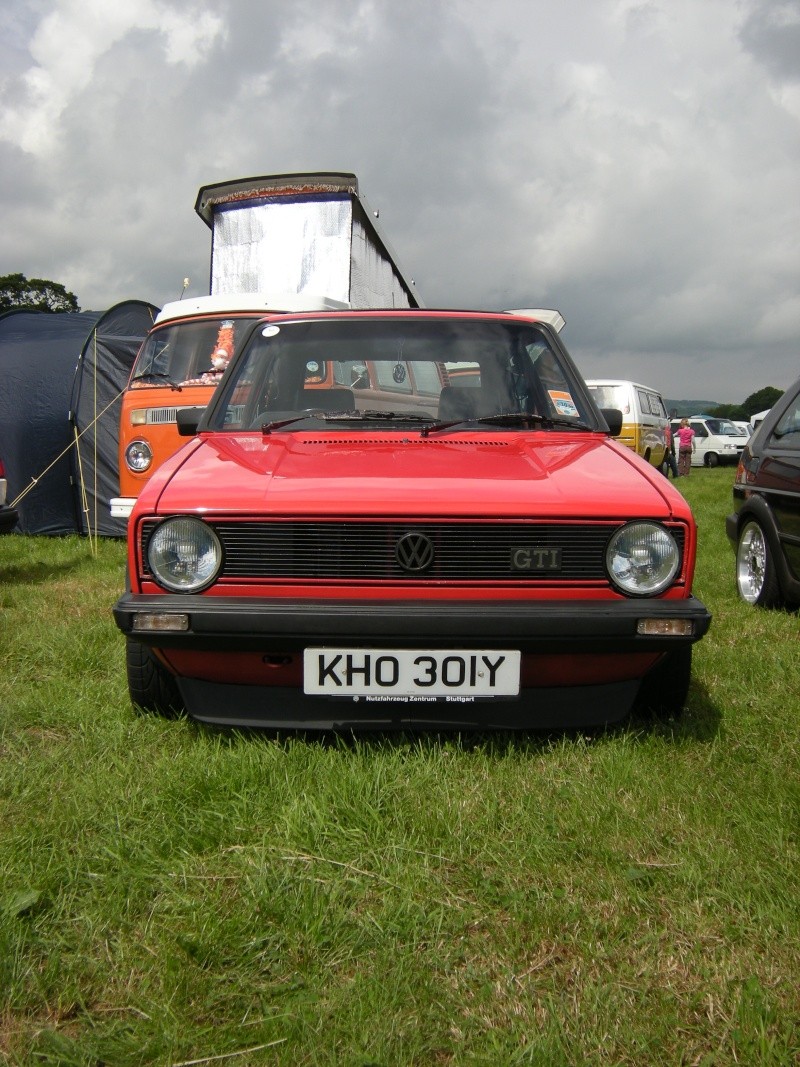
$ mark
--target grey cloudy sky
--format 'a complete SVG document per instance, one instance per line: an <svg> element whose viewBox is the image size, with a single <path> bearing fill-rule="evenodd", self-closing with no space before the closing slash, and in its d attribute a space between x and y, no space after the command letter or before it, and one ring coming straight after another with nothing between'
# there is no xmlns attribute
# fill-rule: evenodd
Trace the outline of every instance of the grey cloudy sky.
<svg viewBox="0 0 800 1067"><path fill-rule="evenodd" d="M101 311L126 298L163 303L179 296L186 275L191 296L208 292L210 232L193 210L199 186L232 178L308 170L354 171L401 263L429 307L553 306L568 320L563 338L586 376L634 377L669 396L739 401L763 385L787 387L800 371L800 0L317 0L5 0L0 11L0 188L4 208L0 272L52 278L76 294L82 307Z"/></svg>

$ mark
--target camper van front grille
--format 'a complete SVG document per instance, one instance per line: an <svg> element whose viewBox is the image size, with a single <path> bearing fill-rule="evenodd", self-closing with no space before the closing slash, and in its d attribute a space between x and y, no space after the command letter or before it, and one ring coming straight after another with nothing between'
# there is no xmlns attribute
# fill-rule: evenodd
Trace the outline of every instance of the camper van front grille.
<svg viewBox="0 0 800 1067"><path fill-rule="evenodd" d="M146 416L146 424L151 425L175 424L177 420L177 407L160 407L156 408L147 409Z"/></svg>

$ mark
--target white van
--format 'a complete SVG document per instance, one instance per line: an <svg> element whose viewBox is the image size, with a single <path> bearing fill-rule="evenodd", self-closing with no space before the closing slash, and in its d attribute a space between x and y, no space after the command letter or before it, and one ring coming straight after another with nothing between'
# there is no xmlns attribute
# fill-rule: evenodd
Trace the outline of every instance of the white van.
<svg viewBox="0 0 800 1067"><path fill-rule="evenodd" d="M767 409L755 414L751 417L750 424L752 433L754 433L758 428L771 409Z"/></svg>
<svg viewBox="0 0 800 1067"><path fill-rule="evenodd" d="M747 442L748 438L731 420L704 415L696 415L689 418L689 425L694 430L695 436L693 441L694 449L691 462L693 466L715 467L724 463L737 464ZM676 419L670 422L678 449L677 435L681 420Z"/></svg>
<svg viewBox="0 0 800 1067"><path fill-rule="evenodd" d="M666 448L666 431L669 421L663 398L655 389L631 381L611 379L592 379L585 382L598 408L614 408L620 410L623 416L622 430L616 439L634 451L656 467L660 467L664 460Z"/></svg>

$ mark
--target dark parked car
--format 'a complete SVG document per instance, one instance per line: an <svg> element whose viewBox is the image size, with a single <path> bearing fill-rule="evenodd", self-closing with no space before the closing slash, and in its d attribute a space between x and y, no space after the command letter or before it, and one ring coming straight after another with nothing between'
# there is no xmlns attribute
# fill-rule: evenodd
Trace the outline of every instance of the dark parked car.
<svg viewBox="0 0 800 1067"><path fill-rule="evenodd" d="M18 512L6 504L6 499L7 487L4 464L0 457L0 534L6 533L12 530L17 523L18 519Z"/></svg>
<svg viewBox="0 0 800 1067"><path fill-rule="evenodd" d="M747 443L738 468L733 490L734 513L726 517L726 532L736 554L736 581L739 594L746 602L763 607L800 606L800 378L779 400Z"/></svg>

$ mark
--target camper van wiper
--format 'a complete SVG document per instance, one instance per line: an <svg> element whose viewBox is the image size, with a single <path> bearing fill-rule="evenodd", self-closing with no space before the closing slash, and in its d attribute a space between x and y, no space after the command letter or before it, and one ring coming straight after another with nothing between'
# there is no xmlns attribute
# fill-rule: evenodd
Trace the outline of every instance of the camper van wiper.
<svg viewBox="0 0 800 1067"><path fill-rule="evenodd" d="M163 372L149 371L145 371L132 377L132 382L147 380L162 380L171 387L174 391L182 391L182 386L178 384L167 374Z"/></svg>

